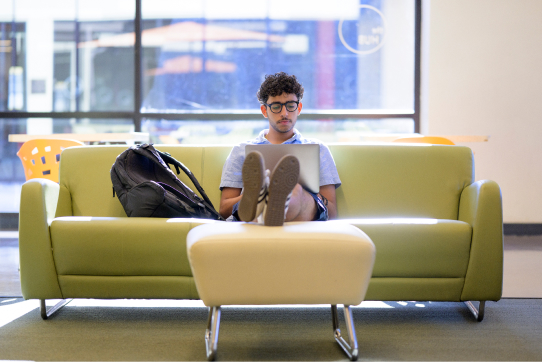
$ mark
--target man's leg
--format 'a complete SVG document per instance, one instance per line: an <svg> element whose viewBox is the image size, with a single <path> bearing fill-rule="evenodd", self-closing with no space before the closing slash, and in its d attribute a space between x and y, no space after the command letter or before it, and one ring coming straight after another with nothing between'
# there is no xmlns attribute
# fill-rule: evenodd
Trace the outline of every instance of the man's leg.
<svg viewBox="0 0 542 362"><path fill-rule="evenodd" d="M315 201L313 197L299 184L297 184L294 189L292 193L288 210L286 214L286 221L312 221L314 218L317 209Z"/></svg>

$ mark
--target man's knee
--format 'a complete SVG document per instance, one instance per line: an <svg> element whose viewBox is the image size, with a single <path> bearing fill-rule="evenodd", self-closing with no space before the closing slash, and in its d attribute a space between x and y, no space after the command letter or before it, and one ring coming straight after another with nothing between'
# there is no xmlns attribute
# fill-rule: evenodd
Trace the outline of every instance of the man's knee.
<svg viewBox="0 0 542 362"><path fill-rule="evenodd" d="M296 185L292 191L291 200L290 198L290 203L293 202L301 207L305 208L307 207L311 207L314 202L314 201L312 197L300 184L296 184Z"/></svg>
<svg viewBox="0 0 542 362"><path fill-rule="evenodd" d="M303 191L304 191L301 185L300 184L296 184L296 185L292 191L292 195L291 198L293 199L297 199L301 200L303 196Z"/></svg>
<svg viewBox="0 0 542 362"><path fill-rule="evenodd" d="M288 211L286 215L286 221L309 221L313 219L314 214L316 210L316 205L311 195L299 184L297 184L292 191L292 195L291 197Z"/></svg>

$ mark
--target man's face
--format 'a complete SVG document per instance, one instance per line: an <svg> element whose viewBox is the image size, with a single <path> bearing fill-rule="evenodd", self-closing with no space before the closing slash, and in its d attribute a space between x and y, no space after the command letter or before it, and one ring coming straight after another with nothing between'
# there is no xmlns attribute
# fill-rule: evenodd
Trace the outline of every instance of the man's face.
<svg viewBox="0 0 542 362"><path fill-rule="evenodd" d="M268 120L271 128L279 133L287 133L291 131L294 127L296 123L297 119L302 107L302 103L299 103L297 109L294 111L288 111L284 105L279 113L273 113L269 107L265 105L261 105L261 110L263 114ZM271 104L276 102L285 103L291 101L298 101L298 97L294 94L290 94L284 93L282 95L268 98L267 104Z"/></svg>

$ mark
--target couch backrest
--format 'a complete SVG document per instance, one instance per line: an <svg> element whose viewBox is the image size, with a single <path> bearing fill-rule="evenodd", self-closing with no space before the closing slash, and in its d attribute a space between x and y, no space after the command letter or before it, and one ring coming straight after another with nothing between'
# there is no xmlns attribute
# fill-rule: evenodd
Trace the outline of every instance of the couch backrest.
<svg viewBox="0 0 542 362"><path fill-rule="evenodd" d="M469 147L419 144L350 145L344 144L330 145L330 149L335 160L342 183L337 190L338 213L340 218L369 217L424 217L442 219L457 219L460 195L463 189L474 181L474 166L472 152Z"/></svg>
<svg viewBox="0 0 542 362"><path fill-rule="evenodd" d="M368 217L426 217L448 219L457 219L460 192L474 180L472 152L468 147L431 145L352 145L339 144L330 146L343 185L337 190L339 218ZM71 147L62 152L60 167L60 193L57 216L127 216L117 198L113 197L110 170L117 156L124 151L128 146L91 146ZM174 145L166 146L156 145L157 149L167 152L187 166L199 181L218 211L220 196L219 184L223 165L231 149L232 145L210 146ZM180 174L180 179L194 189L186 175Z"/></svg>
<svg viewBox="0 0 542 362"><path fill-rule="evenodd" d="M128 148L124 145L113 145L111 146L90 146L72 147L64 150L61 156L60 169L60 193L56 216L98 216L127 217L119 201L113 195L110 170L118 155ZM169 153L175 158L187 166L198 180L218 211L220 196L219 184L223 165L230 151L233 146L193 146L189 145L177 146L166 146L156 145L157 149ZM181 171L179 178L191 188L196 191L188 177Z"/></svg>

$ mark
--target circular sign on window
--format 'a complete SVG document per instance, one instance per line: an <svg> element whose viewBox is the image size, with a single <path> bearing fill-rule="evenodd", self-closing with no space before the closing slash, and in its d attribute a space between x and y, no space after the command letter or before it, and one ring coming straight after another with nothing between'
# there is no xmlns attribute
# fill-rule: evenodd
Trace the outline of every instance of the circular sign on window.
<svg viewBox="0 0 542 362"><path fill-rule="evenodd" d="M359 5L360 13L355 27L357 31L355 38L355 45L353 40L354 38L350 33L353 29L343 30L345 19L340 19L338 26L338 31L339 37L343 45L349 50L354 53L364 55L373 53L380 49L384 44L386 33L386 21L382 12L373 6L367 5ZM344 39L346 34L349 42Z"/></svg>

